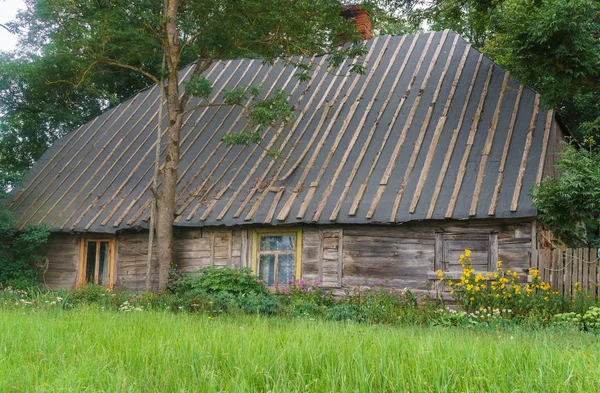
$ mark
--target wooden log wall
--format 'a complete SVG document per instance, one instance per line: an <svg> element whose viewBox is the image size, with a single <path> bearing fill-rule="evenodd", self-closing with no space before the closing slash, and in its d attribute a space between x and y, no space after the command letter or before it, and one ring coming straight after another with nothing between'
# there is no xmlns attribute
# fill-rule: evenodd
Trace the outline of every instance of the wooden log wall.
<svg viewBox="0 0 600 393"><path fill-rule="evenodd" d="M438 269L459 275L462 269L458 262L459 257L467 248L472 250L473 267L478 271L495 271L498 259L502 261L505 268L509 268L518 272L525 278L530 267L535 248L534 224L529 220L514 221L494 220L476 220L460 222L425 222L405 225L397 227L381 226L356 226L343 228L343 286L367 285L376 285L381 280L384 285L421 290L436 288L437 277L435 273Z"/></svg>
<svg viewBox="0 0 600 393"><path fill-rule="evenodd" d="M505 266L525 275L528 269L536 264L531 262L535 251L535 224L530 220L512 221L492 220L451 221L424 222L394 226L376 226L372 225L332 227L306 226L302 227L302 278L310 282L322 281L324 287L335 288L360 285L371 286L382 280L384 286L420 290L435 287L435 270L460 271L457 258L467 248L472 249L474 266L478 271L494 271L497 260L502 260ZM175 254L179 269L191 272L206 266L251 267L252 229L228 228L179 228L174 242ZM116 236L116 288L145 289L148 233L123 233ZM47 251L51 263L45 278L51 288L73 287L76 281L79 237L70 235L53 235ZM155 286L159 278L155 260L151 270L151 282Z"/></svg>
<svg viewBox="0 0 600 393"><path fill-rule="evenodd" d="M377 285L380 280L387 286L393 286L400 288L425 289L427 281L427 273L433 269L435 249L435 232L425 229L418 228L410 229L399 227L357 227L353 228L344 228L343 249L344 262L343 279L343 286L370 286Z"/></svg>
<svg viewBox="0 0 600 393"><path fill-rule="evenodd" d="M64 234L56 233L51 235L46 246L46 256L48 260L47 270L39 278L43 285L52 290L63 288L71 288L76 286L79 257L79 238L68 234Z"/></svg>
<svg viewBox="0 0 600 393"><path fill-rule="evenodd" d="M310 282L318 281L322 281L324 287L337 288L342 287L342 278L343 272L342 264L343 260L342 251L343 230L339 228L333 228L321 229L317 227L304 227L303 232L302 265L302 278Z"/></svg>
<svg viewBox="0 0 600 393"><path fill-rule="evenodd" d="M115 288L118 289L143 290L146 288L147 261L148 239L148 233L128 233L116 236L116 254L115 275L116 279ZM151 271L151 286L156 286L158 283L158 269L156 257L156 247L154 247Z"/></svg>

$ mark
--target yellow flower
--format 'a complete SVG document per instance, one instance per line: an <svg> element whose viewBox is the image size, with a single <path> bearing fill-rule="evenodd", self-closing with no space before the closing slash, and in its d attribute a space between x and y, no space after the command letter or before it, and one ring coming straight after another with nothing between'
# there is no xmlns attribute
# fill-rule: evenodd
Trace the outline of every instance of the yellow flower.
<svg viewBox="0 0 600 393"><path fill-rule="evenodd" d="M502 266L502 261L497 261L497 266L500 267Z"/></svg>
<svg viewBox="0 0 600 393"><path fill-rule="evenodd" d="M520 293L521 295L521 287L519 286L515 286L514 288L515 294L519 295Z"/></svg>
<svg viewBox="0 0 600 393"><path fill-rule="evenodd" d="M443 274L442 270L437 270L436 275L437 273L437 276L441 278L442 276L443 278Z"/></svg>
<svg viewBox="0 0 600 393"><path fill-rule="evenodd" d="M470 257L471 253L471 250L467 249L466 251L465 249L465 255L468 257Z"/></svg>

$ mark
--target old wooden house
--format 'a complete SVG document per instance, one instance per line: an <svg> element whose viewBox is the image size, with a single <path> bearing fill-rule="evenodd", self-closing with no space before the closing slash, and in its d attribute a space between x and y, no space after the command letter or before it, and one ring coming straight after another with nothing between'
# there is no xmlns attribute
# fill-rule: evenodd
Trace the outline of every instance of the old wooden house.
<svg viewBox="0 0 600 393"><path fill-rule="evenodd" d="M206 266L250 267L269 284L295 278L322 280L325 286L370 285L382 280L386 285L424 290L436 270L456 271L458 256L466 247L472 250L476 269L483 271L493 270L498 259L516 272L529 268L537 247L536 213L528 191L546 175L553 175L553 164L565 132L553 111L542 108L539 95L481 54L453 31L403 36L381 36L367 41L366 74L341 77L355 60L349 59L335 72L326 72L327 55L313 57L315 64L310 81L299 81L294 67L280 60L271 66L253 58L216 62L205 74L216 86L213 96L238 85L262 84L268 92L280 88L288 92L296 114L277 139L273 130L265 132L265 146L225 146L222 136L245 128L246 116L236 107L200 108L187 113L182 133L180 175L176 211L176 257L179 268L190 271ZM46 251L50 265L42 278L49 288L72 287L91 281L110 286L140 289L145 287L151 191L159 99L157 87L150 87L58 140L33 167L23 188L13 191L11 206L21 226L45 222L53 231ZM265 150L278 143L284 156L277 161L268 157ZM182 70L182 81L189 77L189 68Z"/></svg>

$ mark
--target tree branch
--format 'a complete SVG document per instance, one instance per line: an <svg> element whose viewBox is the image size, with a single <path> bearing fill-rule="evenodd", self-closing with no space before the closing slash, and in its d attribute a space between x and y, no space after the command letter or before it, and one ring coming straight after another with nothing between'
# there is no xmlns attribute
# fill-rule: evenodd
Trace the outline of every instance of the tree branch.
<svg viewBox="0 0 600 393"><path fill-rule="evenodd" d="M141 68L122 63L116 60L103 58L98 59L94 62L100 62L102 63L119 67L135 71L140 73L152 80L154 83L159 84L161 83L159 78L158 78L146 71Z"/></svg>
<svg viewBox="0 0 600 393"><path fill-rule="evenodd" d="M199 37L202 33L202 31L199 31L194 34L182 45L180 49L179 56L182 56L184 49L191 44L192 44L195 39Z"/></svg>
<svg viewBox="0 0 600 393"><path fill-rule="evenodd" d="M46 84L51 85L49 84L66 83L73 85L77 89L84 81L88 73L99 61L97 60L93 62L83 71L83 72L80 78L79 79L76 83L72 81L66 80L46 81Z"/></svg>

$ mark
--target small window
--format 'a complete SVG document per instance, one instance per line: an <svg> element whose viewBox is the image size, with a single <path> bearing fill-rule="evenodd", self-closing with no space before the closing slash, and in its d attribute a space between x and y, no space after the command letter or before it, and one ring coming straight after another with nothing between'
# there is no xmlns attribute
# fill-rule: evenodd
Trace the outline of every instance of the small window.
<svg viewBox="0 0 600 393"><path fill-rule="evenodd" d="M271 232L256 231L254 234L253 249L253 270L266 284L270 285L287 283L291 280L295 280L301 277L300 265L301 231Z"/></svg>
<svg viewBox="0 0 600 393"><path fill-rule="evenodd" d="M79 285L83 285L88 283L92 283L112 288L114 265L114 259L113 252L114 248L112 239L83 239L81 257L79 269Z"/></svg>

